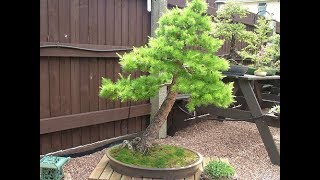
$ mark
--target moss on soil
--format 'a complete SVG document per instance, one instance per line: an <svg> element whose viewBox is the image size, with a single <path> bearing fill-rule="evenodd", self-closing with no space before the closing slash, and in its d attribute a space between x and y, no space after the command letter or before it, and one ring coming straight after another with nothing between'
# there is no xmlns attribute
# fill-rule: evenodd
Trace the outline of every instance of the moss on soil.
<svg viewBox="0 0 320 180"><path fill-rule="evenodd" d="M117 160L126 164L134 165L143 167L154 168L174 168L183 167L191 164L197 161L199 157L197 154L187 149L175 146L167 145L156 145L151 148L148 154L144 155L138 152L135 152L126 148L115 147L110 151L110 155Z"/></svg>

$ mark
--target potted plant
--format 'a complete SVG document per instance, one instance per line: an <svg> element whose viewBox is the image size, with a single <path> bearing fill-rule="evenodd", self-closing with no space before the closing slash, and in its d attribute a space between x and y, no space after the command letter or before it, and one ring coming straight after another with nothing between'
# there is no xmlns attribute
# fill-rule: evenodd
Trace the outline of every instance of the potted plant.
<svg viewBox="0 0 320 180"><path fill-rule="evenodd" d="M267 72L265 68L261 67L259 68L254 71L254 75L259 76L266 76L267 74Z"/></svg>
<svg viewBox="0 0 320 180"><path fill-rule="evenodd" d="M223 41L213 37L211 34L213 26L210 16L206 15L207 7L207 3L203 0L194 0L191 2L187 1L187 5L184 9L174 8L163 14L159 20L159 26L155 32L155 37L149 38L149 42L143 47L135 48L129 53L119 55L121 68L130 75L126 77L120 74L120 78L115 82L110 79L102 78L99 97L115 100L128 101L148 100L155 95L161 87L167 86L167 93L164 101L146 129L141 136L129 141L124 141L121 146L124 151L117 151L121 154L116 154L112 153L112 148L107 151L107 156L110 157L110 164L113 169L126 175L138 174L142 176L146 173L149 173L147 177L162 178L182 178L196 172L202 161L202 157L197 153L188 153L189 151L169 146L169 150L165 150L165 147L158 147L153 142L158 136L161 127L166 121L168 115L172 108L178 93L186 94L190 94L186 107L189 111L193 111L197 106L211 104L219 107L226 108L235 101L232 93L233 87L233 83L224 83L222 72L229 68L229 62L226 60L215 55L215 54L222 45ZM142 167L135 163L129 164L122 159L116 159L119 155L124 156L127 161L135 161L139 158L131 158L137 156L149 156L149 160L160 162L155 166L148 166ZM167 160L162 156L154 155L160 152L167 157L177 154L183 156L184 163L176 163L177 167L162 166ZM139 70L148 74L132 79L130 73ZM196 158L188 161L192 157Z"/></svg>
<svg viewBox="0 0 320 180"><path fill-rule="evenodd" d="M204 180L230 180L237 179L233 176L235 175L235 171L234 167L227 163L222 161L216 160L212 161L209 161L209 162L205 167L202 175Z"/></svg>
<svg viewBox="0 0 320 180"><path fill-rule="evenodd" d="M223 7L217 11L216 17L214 17L213 32L212 31L213 36L221 39L225 41L230 41L230 53L221 56L229 61L231 65L229 70L223 73L227 74L244 75L248 68L248 67L243 65L243 60L239 55L236 48L236 41L243 41L246 39L247 35L246 25L235 21L234 19L237 15L241 18L245 17L249 13L244 7L241 2L231 0L227 1ZM239 62L239 58L241 61Z"/></svg>

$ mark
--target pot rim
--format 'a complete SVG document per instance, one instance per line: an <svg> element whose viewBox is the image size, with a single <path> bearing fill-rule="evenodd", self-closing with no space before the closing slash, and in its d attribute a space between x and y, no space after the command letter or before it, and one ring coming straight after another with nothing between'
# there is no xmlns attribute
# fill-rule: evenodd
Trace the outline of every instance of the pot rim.
<svg viewBox="0 0 320 180"><path fill-rule="evenodd" d="M110 155L110 153L111 149L112 149L121 145L122 144L118 144L118 145L113 146L107 149L107 150L106 154L109 159L123 166L127 166L127 167L139 169L144 170L159 170L157 171L166 170L179 170L186 169L199 165L203 160L203 156L199 153L195 151L188 148L186 148L181 146L177 146L175 147L180 147L191 151L198 155L198 157L199 157L197 161L187 166L180 167L176 168L151 168L145 167L134 165L126 164L122 162L117 160Z"/></svg>

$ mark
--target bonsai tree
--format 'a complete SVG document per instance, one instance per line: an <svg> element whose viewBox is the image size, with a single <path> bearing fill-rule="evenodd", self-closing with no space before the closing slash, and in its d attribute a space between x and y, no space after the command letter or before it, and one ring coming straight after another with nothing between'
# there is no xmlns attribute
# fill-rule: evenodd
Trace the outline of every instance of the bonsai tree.
<svg viewBox="0 0 320 180"><path fill-rule="evenodd" d="M225 58L232 61L232 62L236 63L235 59L239 59L240 56L238 54L235 45L236 47L236 41L243 41L248 38L246 27L244 24L234 21L235 16L237 15L241 18L245 17L249 13L248 12L243 6L241 2L230 0L231 1L227 1L223 7L217 11L217 15L214 18L215 23L213 24L214 26L213 32L212 32L214 36L215 37L226 40L226 41L230 41L230 53L226 55L224 55L224 59Z"/></svg>
<svg viewBox="0 0 320 180"><path fill-rule="evenodd" d="M280 71L280 35L278 34L274 34L274 35L270 37L270 39L271 43L267 44L266 50L267 56L271 57L270 66L272 68L278 70L276 71Z"/></svg>
<svg viewBox="0 0 320 180"><path fill-rule="evenodd" d="M135 101L142 100L147 100L155 95L162 86L168 86L168 92L166 97L160 108L155 115L153 120L144 132L136 146L135 150L145 153L152 145L152 140L156 138L162 125L167 119L178 93L186 93L191 94L187 105L188 111L193 111L196 106L212 104L219 107L228 107L233 101L232 91L233 87L232 83L226 84L222 82L223 75L221 73L229 68L228 61L215 55L215 54L224 42L209 35L213 31L211 17L206 15L207 5L204 0L193 0L192 2L188 2L186 8L182 9L176 8L167 11L159 20L159 26L155 32L156 36L153 38L149 38L149 42L145 46L133 49L133 51L120 56L120 64L124 72L131 72L138 70L149 73L133 80L129 74L126 78L120 74L120 78L114 84L110 79L102 78L102 84L100 88L100 97L106 98L117 99L124 101L131 100Z"/></svg>
<svg viewBox="0 0 320 180"><path fill-rule="evenodd" d="M245 41L248 45L240 51L239 52L240 56L243 58L250 58L253 63L254 63L254 67L259 70L265 70L267 66L268 67L271 62L273 58L278 56L280 59L280 54L276 53L280 53L279 49L277 46L277 38L279 38L279 35L275 35L269 36L272 31L270 27L270 20L267 18L263 17L259 17L255 26L255 27L254 31L248 32L247 32L249 39L248 37ZM273 45L272 42L276 42Z"/></svg>

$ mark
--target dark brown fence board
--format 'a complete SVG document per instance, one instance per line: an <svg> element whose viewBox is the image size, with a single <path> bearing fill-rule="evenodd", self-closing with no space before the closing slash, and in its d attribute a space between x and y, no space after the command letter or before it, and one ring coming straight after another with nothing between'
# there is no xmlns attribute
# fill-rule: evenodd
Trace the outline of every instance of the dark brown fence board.
<svg viewBox="0 0 320 180"><path fill-rule="evenodd" d="M51 146L52 142L51 138L51 134L44 134L40 136L41 150L41 154L44 154L48 152L52 151Z"/></svg>
<svg viewBox="0 0 320 180"><path fill-rule="evenodd" d="M128 24L129 28L128 26L128 46L132 46L135 45L136 35L137 16L137 0L129 0L128 3L129 10L128 10L129 15Z"/></svg>
<svg viewBox="0 0 320 180"><path fill-rule="evenodd" d="M88 40L90 44L97 44L98 42L98 8L98 4L97 0L89 0L89 17L88 26L89 24L88 31L88 36L89 40Z"/></svg>
<svg viewBox="0 0 320 180"><path fill-rule="evenodd" d="M40 0L40 41L44 41L42 42L48 41L48 10L47 12L48 8L48 5L47 0Z"/></svg>
<svg viewBox="0 0 320 180"><path fill-rule="evenodd" d="M91 142L90 139L91 138L90 135L90 126L85 126L87 127L81 127L81 144L89 144Z"/></svg>
<svg viewBox="0 0 320 180"><path fill-rule="evenodd" d="M49 41L51 41L55 42L59 41L59 26L58 9L58 1L56 0L48 0L48 25Z"/></svg>
<svg viewBox="0 0 320 180"><path fill-rule="evenodd" d="M60 114L60 98L59 77L59 63L60 63L58 58L53 58L52 56L49 61L49 83L50 91L49 89L50 95L50 105L51 117L59 116Z"/></svg>
<svg viewBox="0 0 320 180"><path fill-rule="evenodd" d="M136 43L137 47L141 46L143 43L142 39L143 35L142 36L143 32L142 28L143 22L143 13L142 9L143 3L142 5L143 0L137 0L137 16L136 33Z"/></svg>
<svg viewBox="0 0 320 180"><path fill-rule="evenodd" d="M121 19L122 21L121 14L121 8L122 10L121 4L121 0L115 0L115 7L114 5L115 13L115 18L114 29L115 27L114 32L114 44L117 45L121 45L122 39L121 39L122 37L121 32L122 34L121 24L122 26Z"/></svg>
<svg viewBox="0 0 320 180"><path fill-rule="evenodd" d="M121 32L122 37L121 38L121 45L126 46L128 45L129 37L129 6L128 0L121 0Z"/></svg>
<svg viewBox="0 0 320 180"><path fill-rule="evenodd" d="M141 126L142 128L141 121L141 117L136 117L136 121L135 126L136 132L142 131L141 130Z"/></svg>
<svg viewBox="0 0 320 180"><path fill-rule="evenodd" d="M87 44L88 42L88 15L89 17L88 10L88 0L80 0L79 15L80 20L79 23L79 34L80 32L79 41L81 43L83 43Z"/></svg>
<svg viewBox="0 0 320 180"><path fill-rule="evenodd" d="M43 118L50 117L50 106L49 101L50 103L49 94L49 63L48 58L44 57L42 57L40 63L40 118Z"/></svg>
<svg viewBox="0 0 320 180"><path fill-rule="evenodd" d="M46 118L40 119L40 134L64 130L74 128L93 125L98 124L114 121L128 119L129 107L125 107L123 108L119 108L99 111L91 112L62 116L51 118ZM151 106L150 104L143 104L141 105L132 106L130 110L130 117L136 117L145 115L150 114Z"/></svg>
<svg viewBox="0 0 320 180"><path fill-rule="evenodd" d="M128 128L128 120L126 119L124 120L122 120L121 123L121 135L123 135L127 134Z"/></svg>
<svg viewBox="0 0 320 180"><path fill-rule="evenodd" d="M67 149L73 147L73 141L72 143L73 138L72 129L68 129L70 130L61 131L61 149Z"/></svg>
<svg viewBox="0 0 320 180"><path fill-rule="evenodd" d="M71 95L70 91L71 87L70 70L71 66L70 65L70 58L69 58L63 57L65 58L60 58L60 104L61 114L64 115L71 114Z"/></svg>
<svg viewBox="0 0 320 180"><path fill-rule="evenodd" d="M97 12L98 16L98 24L97 22L98 30L98 44L105 44L106 38L106 0L98 0L98 8Z"/></svg>
<svg viewBox="0 0 320 180"><path fill-rule="evenodd" d="M115 137L115 122L108 122L107 125L107 130L106 128L107 132L107 138L110 138Z"/></svg>
<svg viewBox="0 0 320 180"><path fill-rule="evenodd" d="M81 112L87 112L90 110L89 99L90 96L89 91L89 63L87 58L81 58L80 61L80 104Z"/></svg>
<svg viewBox="0 0 320 180"><path fill-rule="evenodd" d="M115 39L115 0L110 0L106 1L106 26L107 24L106 31L106 44L110 44L114 45ZM116 0L118 1L120 0ZM117 23L119 23L118 21Z"/></svg>
<svg viewBox="0 0 320 180"><path fill-rule="evenodd" d="M128 119L128 134L132 133L137 132L136 129L136 118L137 117Z"/></svg>
<svg viewBox="0 0 320 180"><path fill-rule="evenodd" d="M55 132L51 134L52 144L51 148L52 148L53 151L56 151L61 149L61 131L57 132Z"/></svg>
<svg viewBox="0 0 320 180"><path fill-rule="evenodd" d="M80 31L79 26L79 12L80 4L79 0L70 0L70 39L72 43L78 43L80 42L79 35Z"/></svg>
<svg viewBox="0 0 320 180"><path fill-rule="evenodd" d="M59 42L70 42L70 0L59 0L58 5L59 3L59 16Z"/></svg>
<svg viewBox="0 0 320 180"><path fill-rule="evenodd" d="M120 71L121 73L120 64L117 62L119 61L113 61L114 68L113 66L114 72L114 81L115 83L120 76L119 75ZM115 103L114 107L117 108L121 107L121 103L120 100L116 100Z"/></svg>

